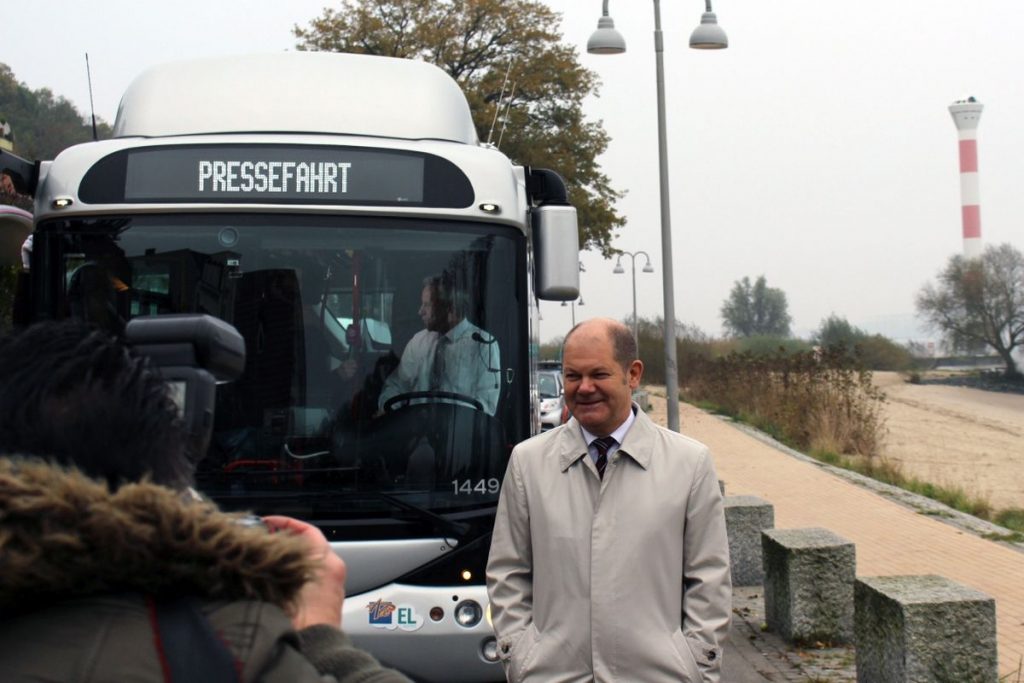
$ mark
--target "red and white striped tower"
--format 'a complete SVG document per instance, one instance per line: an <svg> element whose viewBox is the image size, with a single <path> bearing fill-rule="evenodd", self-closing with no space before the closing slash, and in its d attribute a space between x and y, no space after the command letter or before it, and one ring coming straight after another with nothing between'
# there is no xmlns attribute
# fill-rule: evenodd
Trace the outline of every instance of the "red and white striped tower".
<svg viewBox="0 0 1024 683"><path fill-rule="evenodd" d="M962 213L963 253L966 258L974 258L980 256L982 252L978 168L977 129L983 106L972 97L958 101L948 107L958 131Z"/></svg>

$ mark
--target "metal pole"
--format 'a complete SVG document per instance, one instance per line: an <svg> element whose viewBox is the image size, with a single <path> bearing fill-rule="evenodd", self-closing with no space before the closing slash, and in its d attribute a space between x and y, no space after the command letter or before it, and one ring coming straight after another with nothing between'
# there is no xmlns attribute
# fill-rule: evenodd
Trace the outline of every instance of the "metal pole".
<svg viewBox="0 0 1024 683"><path fill-rule="evenodd" d="M632 289L633 301L633 320L634 342L637 347L637 352L639 355L638 327L637 320L636 288L635 267L635 254L630 254L631 258Z"/></svg>
<svg viewBox="0 0 1024 683"><path fill-rule="evenodd" d="M654 0L655 25L654 40L655 44L659 151L660 193L663 272L665 381L667 401L667 427L673 431L679 432L678 372L676 358L673 269L669 191L665 102L663 46L659 0Z"/></svg>

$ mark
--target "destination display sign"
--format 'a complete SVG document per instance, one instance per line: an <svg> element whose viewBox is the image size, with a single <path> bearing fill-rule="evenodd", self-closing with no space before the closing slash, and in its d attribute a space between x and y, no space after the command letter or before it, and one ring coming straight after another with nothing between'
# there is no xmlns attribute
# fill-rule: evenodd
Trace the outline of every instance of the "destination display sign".
<svg viewBox="0 0 1024 683"><path fill-rule="evenodd" d="M467 177L452 163L435 155L398 150L334 146L237 145L188 145L147 147L119 152L102 159L87 173L80 188L80 198L89 203L151 203L174 202L401 205L461 208L473 204L473 191Z"/></svg>

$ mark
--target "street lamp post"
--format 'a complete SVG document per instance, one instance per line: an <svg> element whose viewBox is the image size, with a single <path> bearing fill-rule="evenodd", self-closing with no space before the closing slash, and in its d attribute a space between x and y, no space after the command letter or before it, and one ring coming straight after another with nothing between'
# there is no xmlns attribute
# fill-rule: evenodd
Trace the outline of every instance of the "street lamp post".
<svg viewBox="0 0 1024 683"><path fill-rule="evenodd" d="M664 344L667 405L667 421L669 429L679 432L678 371L676 358L673 268L672 252L666 127L663 46L659 0L654 0L656 74L659 154L661 229L664 305ZM599 20L598 28L589 38L587 48L590 54L620 54L626 50L623 36L614 27L614 22L608 14L608 0L603 0L603 15ZM722 49L729 46L725 32L718 26L716 17L711 8L711 0L706 0L706 11L702 14L701 23L690 36L690 47L697 49Z"/></svg>
<svg viewBox="0 0 1024 683"><path fill-rule="evenodd" d="M572 327L575 327L576 323L575 312L575 308L577 304L577 300L574 300L568 303L571 307L571 313ZM586 305L582 298L581 295L578 300L578 304L582 306ZM564 308L567 304L564 300L561 304Z"/></svg>
<svg viewBox="0 0 1024 683"><path fill-rule="evenodd" d="M575 307L578 302L574 299L571 304L572 327L575 327L576 323L575 314ZM578 261L579 273L587 272L582 262L582 261ZM585 304L582 298L581 291L578 298L579 306L584 306ZM560 306L564 307L568 304L563 300Z"/></svg>
<svg viewBox="0 0 1024 683"><path fill-rule="evenodd" d="M650 258L646 251L631 252L625 251L620 252L615 266L613 270L613 274L622 274L625 272L621 264L622 255L630 257L631 263L632 287L633 319L633 326L634 342L639 350L637 309L636 298L636 271L635 260L637 256L643 255L647 261L643 267L642 272L647 273L653 273L654 269L650 262Z"/></svg>

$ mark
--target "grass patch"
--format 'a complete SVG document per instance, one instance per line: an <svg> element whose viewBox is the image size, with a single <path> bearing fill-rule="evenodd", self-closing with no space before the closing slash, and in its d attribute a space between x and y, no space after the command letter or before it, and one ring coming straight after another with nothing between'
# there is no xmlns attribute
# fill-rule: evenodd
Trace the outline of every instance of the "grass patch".
<svg viewBox="0 0 1024 683"><path fill-rule="evenodd" d="M1024 543L1024 533L1018 532L1011 532L1009 533L988 533L982 534L982 537L989 540L1014 543Z"/></svg>
<svg viewBox="0 0 1024 683"><path fill-rule="evenodd" d="M986 499L970 495L960 487L949 487L935 485L912 478L905 481L900 487L938 501L957 510L985 520L992 520L993 510L990 504Z"/></svg>
<svg viewBox="0 0 1024 683"><path fill-rule="evenodd" d="M752 426L776 440L789 445L793 445L792 440L787 433L785 429L760 415L745 412L741 412L735 417L739 420Z"/></svg>
<svg viewBox="0 0 1024 683"><path fill-rule="evenodd" d="M953 515L950 513L943 510L921 510L920 514L927 516L941 517L946 518L951 518Z"/></svg>
<svg viewBox="0 0 1024 683"><path fill-rule="evenodd" d="M1009 510L994 514L991 505L986 499L971 495L961 488L940 486L905 476L899 465L881 458L848 457L829 451L813 450L810 455L821 462L853 471L881 482L892 485L937 501L949 507L982 519L993 521L1013 530L1024 532L1024 510L1019 509ZM940 511L926 511L922 514L937 516L950 516ZM1019 527L1009 526L1018 523Z"/></svg>
<svg viewBox="0 0 1024 683"><path fill-rule="evenodd" d="M811 456L820 461L830 465L841 467L845 469L852 469L852 466L840 455L832 451L812 450Z"/></svg>
<svg viewBox="0 0 1024 683"><path fill-rule="evenodd" d="M711 401L705 400L698 400L692 404L703 410L710 413L720 415L732 416L727 414L719 405Z"/></svg>
<svg viewBox="0 0 1024 683"><path fill-rule="evenodd" d="M1018 508L1009 508L997 512L993 518L994 522L1015 532L1024 532L1024 509Z"/></svg>

